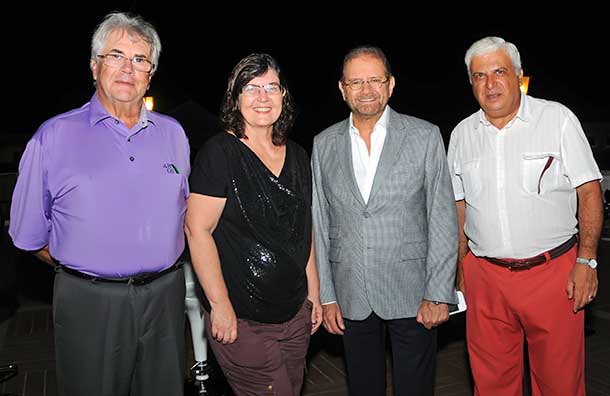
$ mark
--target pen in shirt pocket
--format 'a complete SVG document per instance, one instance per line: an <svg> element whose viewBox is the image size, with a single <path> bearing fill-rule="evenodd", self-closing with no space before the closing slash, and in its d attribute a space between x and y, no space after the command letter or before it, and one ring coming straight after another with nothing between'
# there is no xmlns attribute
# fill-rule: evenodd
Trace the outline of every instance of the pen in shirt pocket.
<svg viewBox="0 0 610 396"><path fill-rule="evenodd" d="M544 174L551 165L554 159L554 157L553 156L549 156L541 173L538 182L537 191L539 195L541 192L541 181Z"/></svg>

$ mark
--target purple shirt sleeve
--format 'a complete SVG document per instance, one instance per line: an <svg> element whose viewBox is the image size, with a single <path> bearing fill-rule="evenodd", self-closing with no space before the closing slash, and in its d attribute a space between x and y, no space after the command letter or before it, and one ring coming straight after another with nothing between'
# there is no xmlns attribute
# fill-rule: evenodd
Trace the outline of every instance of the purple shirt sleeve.
<svg viewBox="0 0 610 396"><path fill-rule="evenodd" d="M44 148L41 141L41 132L39 131L28 143L19 165L19 176L13 193L10 220L9 234L18 248L31 251L41 249L49 243L50 218L50 197L47 187L46 175L44 171Z"/></svg>

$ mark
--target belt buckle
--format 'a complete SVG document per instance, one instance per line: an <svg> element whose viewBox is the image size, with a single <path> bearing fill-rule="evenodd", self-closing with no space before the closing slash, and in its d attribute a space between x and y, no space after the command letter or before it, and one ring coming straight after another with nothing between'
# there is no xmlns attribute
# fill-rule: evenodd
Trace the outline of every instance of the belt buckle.
<svg viewBox="0 0 610 396"><path fill-rule="evenodd" d="M159 273L149 272L144 272L146 273L141 273L131 277L130 278L129 282L134 285L136 286L140 286L145 285L151 282L156 279L159 275Z"/></svg>
<svg viewBox="0 0 610 396"><path fill-rule="evenodd" d="M174 265L160 272L147 272L138 274L134 276L129 277L129 279L127 283L132 285L139 286L145 285L151 282L168 273L172 272L180 267L179 265Z"/></svg>
<svg viewBox="0 0 610 396"><path fill-rule="evenodd" d="M129 283L135 286L141 286L146 284L147 282L148 284L148 277L144 276L137 276L135 277L130 277L128 283Z"/></svg>
<svg viewBox="0 0 610 396"><path fill-rule="evenodd" d="M511 271L519 271L526 270L531 268L529 261L525 260L515 260L517 261L513 261L509 264L508 269Z"/></svg>

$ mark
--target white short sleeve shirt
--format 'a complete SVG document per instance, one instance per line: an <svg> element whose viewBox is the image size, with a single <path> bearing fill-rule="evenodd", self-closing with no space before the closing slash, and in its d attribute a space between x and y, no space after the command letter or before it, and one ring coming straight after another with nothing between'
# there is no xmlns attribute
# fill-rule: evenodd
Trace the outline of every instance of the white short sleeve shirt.
<svg viewBox="0 0 610 396"><path fill-rule="evenodd" d="M522 95L520 107L515 118L500 130L491 124L481 109L458 124L452 133L448 150L448 160L456 200L465 200L466 206L465 232L469 239L469 247L475 255L504 258L523 258L532 257L559 245L577 232L577 197L575 188L584 183L602 178L581 125L575 115L566 107L558 103Z"/></svg>

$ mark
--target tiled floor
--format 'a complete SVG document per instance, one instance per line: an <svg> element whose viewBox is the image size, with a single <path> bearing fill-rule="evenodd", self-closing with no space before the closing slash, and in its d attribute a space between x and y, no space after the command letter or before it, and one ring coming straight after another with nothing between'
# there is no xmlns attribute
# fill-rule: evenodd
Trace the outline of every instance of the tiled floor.
<svg viewBox="0 0 610 396"><path fill-rule="evenodd" d="M3 341L0 345L0 365L15 361L19 367L19 375L0 386L0 392L28 396L56 396L52 332L50 307L40 305L20 310L15 317L3 324L0 329L4 334ZM345 372L337 339L321 332L312 342L312 351L303 396L346 396ZM472 395L471 383L467 365L467 360L463 338L452 336L462 331L463 321L458 319L453 323L446 326L440 338L446 342L439 348L435 392L439 396L461 396ZM587 337L587 388L589 396L610 396L610 321L594 319L594 329L595 333Z"/></svg>
<svg viewBox="0 0 610 396"><path fill-rule="evenodd" d="M38 304L25 309L20 309L15 316L3 324L0 331L4 332L3 341L0 345L0 365L15 361L19 367L19 375L0 386L0 391L22 395L55 395L55 380L52 320L50 305ZM321 331L312 341L310 361L303 395L346 395L345 377L339 340ZM437 395L471 395L468 373L464 364L465 358L464 341L454 340L445 343L439 350L439 364L437 376ZM457 320L458 327L462 325L461 321Z"/></svg>
<svg viewBox="0 0 610 396"><path fill-rule="evenodd" d="M13 362L18 363L19 371L17 376L0 385L0 393L11 393L22 396L56 396L55 383L53 333L51 317L51 307L48 301L37 297L21 301L20 308L14 316L0 323L0 366ZM587 326L586 351L587 370L586 374L587 392L588 396L610 396L610 241L603 241L600 250L600 291L588 314ZM441 326L435 392L436 396L460 396L473 395L465 348L463 315L452 316L450 323ZM342 396L347 395L340 340L327 334L322 329L312 340L308 370L304 387L303 396ZM34 276L38 275L49 276L50 270L35 266L28 268L28 275ZM387 395L391 395L390 388Z"/></svg>

